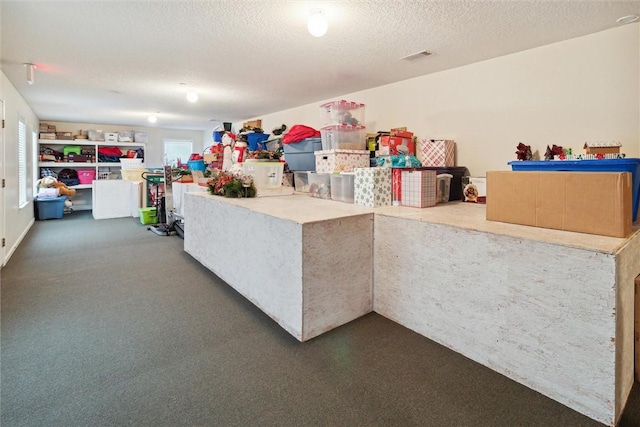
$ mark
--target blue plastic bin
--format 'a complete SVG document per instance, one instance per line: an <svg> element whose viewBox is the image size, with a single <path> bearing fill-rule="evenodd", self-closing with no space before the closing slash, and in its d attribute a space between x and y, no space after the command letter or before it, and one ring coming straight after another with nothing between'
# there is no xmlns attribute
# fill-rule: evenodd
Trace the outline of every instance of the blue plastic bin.
<svg viewBox="0 0 640 427"><path fill-rule="evenodd" d="M315 156L314 152L322 150L322 142L321 138L307 138L295 143L283 144L283 149L288 166L291 171L316 171Z"/></svg>
<svg viewBox="0 0 640 427"><path fill-rule="evenodd" d="M563 171L586 172L628 172L632 173L632 221L637 221L640 198L640 158L626 158L622 159L581 160L560 160L538 161L513 161L508 163L512 168L513 171Z"/></svg>
<svg viewBox="0 0 640 427"><path fill-rule="evenodd" d="M266 144L264 143L268 138L270 134L260 133L250 133L245 136L247 137L248 149L250 151L266 150Z"/></svg>
<svg viewBox="0 0 640 427"><path fill-rule="evenodd" d="M48 198L36 198L35 200L36 206L37 220L58 219L63 218L64 212L64 203L67 197L65 196L58 196L60 197Z"/></svg>
<svg viewBox="0 0 640 427"><path fill-rule="evenodd" d="M194 171L204 171L206 170L206 166L204 162L204 160L194 160L192 161L188 161L188 169Z"/></svg>

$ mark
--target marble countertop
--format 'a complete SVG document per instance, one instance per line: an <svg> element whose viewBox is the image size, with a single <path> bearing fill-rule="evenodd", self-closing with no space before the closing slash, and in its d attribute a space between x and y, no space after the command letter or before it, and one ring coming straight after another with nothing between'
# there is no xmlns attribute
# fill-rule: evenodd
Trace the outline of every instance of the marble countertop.
<svg viewBox="0 0 640 427"><path fill-rule="evenodd" d="M313 198L299 192L289 196L262 197L245 199L229 199L204 193L189 193L189 197L202 197L248 209L257 212L302 224L351 216L373 213L386 216L447 225L459 228L572 247L610 254L615 254L626 245L629 240L640 237L640 221L634 224L633 233L626 238L618 238L511 224L486 220L486 205L460 202L451 202L428 208L391 207L371 208L329 200Z"/></svg>

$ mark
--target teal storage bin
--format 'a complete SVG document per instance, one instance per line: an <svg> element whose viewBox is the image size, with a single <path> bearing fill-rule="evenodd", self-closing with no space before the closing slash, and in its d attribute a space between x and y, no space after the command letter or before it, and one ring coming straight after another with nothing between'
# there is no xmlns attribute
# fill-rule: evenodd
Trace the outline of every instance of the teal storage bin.
<svg viewBox="0 0 640 427"><path fill-rule="evenodd" d="M58 196L60 197L48 198L35 198L36 210L36 220L60 219L63 218L64 212L64 203L66 199L66 196Z"/></svg>
<svg viewBox="0 0 640 427"><path fill-rule="evenodd" d="M203 171L203 173L206 169L206 166L204 162L204 160L195 160L191 161L188 161L188 169L194 171Z"/></svg>
<svg viewBox="0 0 640 427"><path fill-rule="evenodd" d="M628 172L632 173L632 221L637 221L640 198L640 158L626 158L622 159L579 160L559 160L537 161L513 161L508 163L512 168L513 171L562 171L585 172Z"/></svg>

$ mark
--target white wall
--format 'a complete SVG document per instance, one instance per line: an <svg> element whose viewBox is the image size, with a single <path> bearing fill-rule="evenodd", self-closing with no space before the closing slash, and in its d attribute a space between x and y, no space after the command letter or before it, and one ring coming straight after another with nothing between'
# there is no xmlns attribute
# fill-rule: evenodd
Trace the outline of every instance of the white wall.
<svg viewBox="0 0 640 427"><path fill-rule="evenodd" d="M90 123L78 123L50 121L43 117L40 121L55 125L57 131L68 131L76 133L79 130L102 130L106 132L113 132L134 130L138 131L147 131L148 135L148 142L146 146L145 157L145 166L154 168L163 166L164 162L163 155L164 150L163 139L176 139L193 140L193 153L202 153L203 149L203 137L204 135L202 131L167 129L151 127L135 127L123 125L110 125ZM207 146L211 145L209 141Z"/></svg>
<svg viewBox="0 0 640 427"><path fill-rule="evenodd" d="M0 236L6 238L6 245L1 265L4 265L28 231L34 220L33 197L32 191L33 183L33 164L32 160L34 155L31 142L31 136L33 131L38 129L38 119L33 111L27 104L2 71L0 77L1 81L0 90L0 99L4 100L5 118L4 141L4 176L6 183L4 190L4 209L2 213L4 222L4 236ZM19 207L18 184L18 121L20 116L25 120L27 127L27 190L28 204L22 208Z"/></svg>
<svg viewBox="0 0 640 427"><path fill-rule="evenodd" d="M628 157L640 157L640 24L636 23L590 35L368 90L348 94L335 98L365 103L367 132L386 130L392 127L405 126L421 139L448 138L457 142L457 165L468 167L472 175L483 176L487 170L508 170L507 162L516 159L515 151L518 143L523 142L543 156L547 144L557 144L583 154L584 141L607 140L620 141ZM290 127L295 124L305 124L317 128L320 124L319 106L325 99L315 103L261 117L265 131L269 132L283 123Z"/></svg>

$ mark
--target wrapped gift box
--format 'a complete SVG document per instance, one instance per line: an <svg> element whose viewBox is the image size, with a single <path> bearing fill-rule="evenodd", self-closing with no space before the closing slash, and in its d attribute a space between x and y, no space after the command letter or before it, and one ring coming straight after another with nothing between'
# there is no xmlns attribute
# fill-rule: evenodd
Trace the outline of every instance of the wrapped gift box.
<svg viewBox="0 0 640 427"><path fill-rule="evenodd" d="M420 144L421 164L425 166L450 167L455 165L454 151L455 147L455 142L452 140L423 140Z"/></svg>
<svg viewBox="0 0 640 427"><path fill-rule="evenodd" d="M315 162L316 172L321 173L332 173L336 171L347 172L353 171L357 168L365 168L370 166L370 155L368 150L354 150L332 149L330 150L325 150L315 151Z"/></svg>
<svg viewBox="0 0 640 427"><path fill-rule="evenodd" d="M405 132L400 135L381 136L380 140L379 155L393 155L404 154L415 155L415 145L412 136L405 136L408 132Z"/></svg>
<svg viewBox="0 0 640 427"><path fill-rule="evenodd" d="M402 206L422 208L436 206L436 196L437 184L436 171L430 170L402 170L401 175L401 202Z"/></svg>
<svg viewBox="0 0 640 427"><path fill-rule="evenodd" d="M376 167L374 168L359 168L355 169L354 193L354 204L362 206L373 207L392 206L391 193L391 168Z"/></svg>

